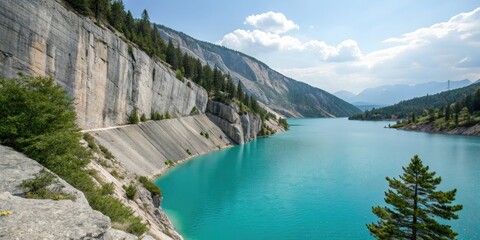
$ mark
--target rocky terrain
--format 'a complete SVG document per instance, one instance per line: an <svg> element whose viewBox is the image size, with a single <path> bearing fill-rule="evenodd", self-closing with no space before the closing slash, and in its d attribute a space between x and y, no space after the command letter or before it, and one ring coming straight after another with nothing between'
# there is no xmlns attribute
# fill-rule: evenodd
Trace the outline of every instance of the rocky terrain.
<svg viewBox="0 0 480 240"><path fill-rule="evenodd" d="M476 136L480 136L480 124L477 124L473 126L469 127L459 127L451 129L441 129L438 127L434 127L430 124L421 124L413 123L397 129L412 131L416 131L432 133L439 133L453 135L463 135Z"/></svg>
<svg viewBox="0 0 480 240"><path fill-rule="evenodd" d="M71 194L75 196L75 200L61 200L57 201L48 199L30 199L24 198L24 189L20 186L23 180L31 179L44 168L35 161L9 148L0 145L0 168L3 172L0 175L0 211L11 211L11 214L0 217L0 239L102 239L109 240L125 238L126 239L137 239L136 236L117 230L111 228L111 224L110 219L99 212L92 209L89 205L83 194L61 179L56 176L56 183L51 188L61 188L63 192ZM152 236L147 236L143 239L147 239Z"/></svg>
<svg viewBox="0 0 480 240"><path fill-rule="evenodd" d="M207 63L212 66L216 66L223 72L231 74L234 81L240 81L248 93L253 95L256 99L265 104L272 109L288 117L347 117L361 111L354 106L325 91L287 77L270 68L265 64L253 58L242 53L209 43L197 40L187 35L164 26L158 26L162 36L166 41L171 40L182 48L182 51L186 52L192 56L199 58L203 63Z"/></svg>

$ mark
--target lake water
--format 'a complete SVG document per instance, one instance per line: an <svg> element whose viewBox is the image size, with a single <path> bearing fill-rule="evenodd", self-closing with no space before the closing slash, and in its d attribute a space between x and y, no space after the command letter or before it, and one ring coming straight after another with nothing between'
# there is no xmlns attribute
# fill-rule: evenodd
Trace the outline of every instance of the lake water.
<svg viewBox="0 0 480 240"><path fill-rule="evenodd" d="M449 222L459 234L459 239L480 239L480 137L468 137L412 132L383 128L389 122L373 122L351 121L344 119L290 119L291 130L246 144L204 155L173 169L156 181L165 196L162 206L178 230L185 238L207 240L222 239L371 239L365 224L378 220L371 210L373 205L383 205L384 194L388 186L385 176L396 177L402 173L402 166L407 165L413 155L418 154L423 161L443 179L440 189L458 188L457 201L465 206L460 213L460 219Z"/></svg>

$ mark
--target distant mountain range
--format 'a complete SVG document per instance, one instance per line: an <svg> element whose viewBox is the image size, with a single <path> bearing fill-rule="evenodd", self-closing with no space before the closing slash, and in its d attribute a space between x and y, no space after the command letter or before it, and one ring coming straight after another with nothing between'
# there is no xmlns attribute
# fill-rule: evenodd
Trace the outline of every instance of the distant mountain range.
<svg viewBox="0 0 480 240"><path fill-rule="evenodd" d="M211 67L215 66L226 74L230 74L235 82L240 81L246 91L268 107L288 117L346 117L361 111L351 104L325 91L287 77L270 68L265 64L248 55L217 45L197 40L187 35L164 26L158 25L161 36L167 41L172 40L173 43L178 46L186 53L201 60L204 63L208 63Z"/></svg>
<svg viewBox="0 0 480 240"><path fill-rule="evenodd" d="M357 95L347 91L339 91L333 94L358 107L365 108L361 106L371 106L378 107L391 105L400 101L422 96L435 94L440 92L464 87L469 85L473 82L467 79L463 79L465 80L440 82L434 81L413 85L404 85L400 84L396 85L385 85L377 87L365 89Z"/></svg>

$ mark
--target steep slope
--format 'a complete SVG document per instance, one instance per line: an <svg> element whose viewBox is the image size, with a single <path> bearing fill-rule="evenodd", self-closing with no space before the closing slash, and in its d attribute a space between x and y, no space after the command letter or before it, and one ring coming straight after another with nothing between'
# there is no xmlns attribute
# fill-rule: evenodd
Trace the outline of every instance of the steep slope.
<svg viewBox="0 0 480 240"><path fill-rule="evenodd" d="M159 26L159 30L161 34L167 41L171 39L174 43L179 45L183 51L198 58L203 62L217 67L226 73L230 73L235 81L241 81L243 85L249 93L272 109L289 117L345 117L359 112L359 109L348 103L322 90L284 76L270 68L265 64L247 55L216 45L197 40L189 36L163 26Z"/></svg>
<svg viewBox="0 0 480 240"><path fill-rule="evenodd" d="M436 108L440 108L457 101L464 96L473 94L480 86L480 82L477 82L468 86L454 90L446 91L432 95L423 96L400 102L393 105L376 109L352 116L350 119L357 120L359 119L364 120L370 120L389 119L393 116L399 118L405 118L410 117L412 113L419 117L425 109Z"/></svg>

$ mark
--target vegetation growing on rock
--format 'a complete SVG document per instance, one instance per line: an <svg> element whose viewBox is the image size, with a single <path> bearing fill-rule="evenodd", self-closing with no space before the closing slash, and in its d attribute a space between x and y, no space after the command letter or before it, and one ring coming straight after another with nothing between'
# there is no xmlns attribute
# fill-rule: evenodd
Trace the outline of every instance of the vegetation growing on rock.
<svg viewBox="0 0 480 240"><path fill-rule="evenodd" d="M161 193L160 188L151 181L146 177L144 176L140 176L138 180L145 188L146 189L153 194L161 195Z"/></svg>
<svg viewBox="0 0 480 240"><path fill-rule="evenodd" d="M55 183L56 180L54 175L43 168L39 173L37 173L33 179L24 180L21 185L26 190L25 195L26 198L46 199L61 200L67 199L76 200L74 196L70 194L62 192L61 189L52 190L48 187Z"/></svg>
<svg viewBox="0 0 480 240"><path fill-rule="evenodd" d="M85 167L90 161L91 153L79 143L83 137L75 123L75 113L72 100L68 96L64 89L56 85L52 79L43 77L22 77L17 79L10 79L0 78L0 144L12 147L35 160L84 193L92 208L101 212L109 217L112 221L123 225L131 229L131 233L142 234L137 230L146 229L140 218L134 216L132 210L124 205L117 199L112 196L102 194L102 189L94 183Z"/></svg>

